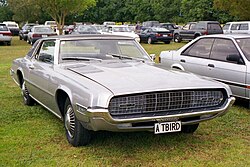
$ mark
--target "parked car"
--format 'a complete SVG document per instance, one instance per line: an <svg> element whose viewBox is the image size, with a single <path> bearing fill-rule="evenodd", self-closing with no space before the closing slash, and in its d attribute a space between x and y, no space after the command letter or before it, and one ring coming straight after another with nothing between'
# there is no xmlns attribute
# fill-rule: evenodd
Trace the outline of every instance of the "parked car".
<svg viewBox="0 0 250 167"><path fill-rule="evenodd" d="M17 23L12 21L6 21L2 23L4 24L8 27L11 32L13 36L18 35L19 35L19 27Z"/></svg>
<svg viewBox="0 0 250 167"><path fill-rule="evenodd" d="M102 34L108 34L117 35L128 36L136 39L137 42L140 42L140 38L138 34L137 34L128 27L129 26L123 25L111 25L104 27L102 30Z"/></svg>
<svg viewBox="0 0 250 167"><path fill-rule="evenodd" d="M151 131L157 134L180 131L188 133L193 133L197 128L201 121L209 120L226 113L228 109L233 103L235 99L231 96L231 92L228 86L219 82L206 80L191 74L175 71L169 71L158 68L140 44L132 37L92 34L94 35L78 35L56 36L48 38L43 38L36 42L27 55L23 58L19 58L13 61L10 73L15 81L21 88L25 105L33 105L35 101L41 104L59 118L64 121L64 125L68 142L74 146L84 145L89 144L92 132L101 130L121 132L140 131Z"/></svg>
<svg viewBox="0 0 250 167"><path fill-rule="evenodd" d="M234 35L234 33L241 34L250 34L250 21L242 21L240 22L230 22L226 23L223 27L223 31L225 34L229 34L233 33Z"/></svg>
<svg viewBox="0 0 250 167"><path fill-rule="evenodd" d="M54 36L58 34L55 32L54 31L50 26L39 25L37 26L33 26L29 33L28 32L27 38L27 42L32 45L38 40L38 39L43 38L50 36Z"/></svg>
<svg viewBox="0 0 250 167"><path fill-rule="evenodd" d="M146 29L153 27L159 27L160 26L160 22L158 21L146 21L142 23L142 25L141 30L144 31Z"/></svg>
<svg viewBox="0 0 250 167"><path fill-rule="evenodd" d="M180 42L183 40L187 40L189 41L194 39L198 37L203 35L216 34L223 34L223 31L221 27L219 22L217 21L200 21L198 22L191 22L186 25L181 29L177 29L175 30L173 36L174 34L174 41L176 42Z"/></svg>
<svg viewBox="0 0 250 167"><path fill-rule="evenodd" d="M163 42L167 44L169 44L171 41L173 37L171 31L168 30L164 28L154 27L150 28L148 28L140 33L138 34L140 38L140 41L143 42L147 42L148 44L152 44L156 42Z"/></svg>
<svg viewBox="0 0 250 167"><path fill-rule="evenodd" d="M94 26L90 25L80 25L78 26L73 30L71 34L101 34L101 33L97 31L97 30Z"/></svg>
<svg viewBox="0 0 250 167"><path fill-rule="evenodd" d="M111 25L115 25L115 22L110 21L107 21L103 22L103 25L106 26Z"/></svg>
<svg viewBox="0 0 250 167"><path fill-rule="evenodd" d="M230 35L213 35L203 36L187 44L178 50L176 51L164 51L160 53L161 61L162 65L166 67L176 68L181 70L186 71L192 72L201 75L206 76L229 85L232 91L233 95L242 98L250 100L250 93L249 89L250 81L250 35L236 34L232 34Z"/></svg>
<svg viewBox="0 0 250 167"><path fill-rule="evenodd" d="M104 28L104 25L103 25L93 24L95 25L91 25L96 28L99 33L102 33L102 29Z"/></svg>
<svg viewBox="0 0 250 167"><path fill-rule="evenodd" d="M0 23L0 42L6 43L7 45L11 45L12 35L11 31L10 31L6 25L2 23Z"/></svg>
<svg viewBox="0 0 250 167"><path fill-rule="evenodd" d="M30 31L32 27L36 25L35 23L27 23L29 24L25 24L19 32L19 38L20 40L24 40L27 41L28 34Z"/></svg>
<svg viewBox="0 0 250 167"><path fill-rule="evenodd" d="M165 28L170 31L171 31L172 34L176 28L177 30L178 28L175 24L171 23L160 23L160 26L159 27Z"/></svg>

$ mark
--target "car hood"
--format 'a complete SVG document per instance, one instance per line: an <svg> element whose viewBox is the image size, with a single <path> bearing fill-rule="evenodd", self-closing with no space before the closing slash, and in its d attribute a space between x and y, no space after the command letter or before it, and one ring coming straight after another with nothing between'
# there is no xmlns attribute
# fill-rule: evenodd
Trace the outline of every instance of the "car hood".
<svg viewBox="0 0 250 167"><path fill-rule="evenodd" d="M145 63L139 62L133 62L129 63L121 61L117 62L113 62L89 64L84 64L65 67L69 70L77 74L87 78L103 86L109 90L115 95L120 95L125 94L146 92L167 90L188 89L214 88L225 88L224 85L217 82L203 79L193 74L187 73L186 72L172 71L159 68L153 65L149 65Z"/></svg>

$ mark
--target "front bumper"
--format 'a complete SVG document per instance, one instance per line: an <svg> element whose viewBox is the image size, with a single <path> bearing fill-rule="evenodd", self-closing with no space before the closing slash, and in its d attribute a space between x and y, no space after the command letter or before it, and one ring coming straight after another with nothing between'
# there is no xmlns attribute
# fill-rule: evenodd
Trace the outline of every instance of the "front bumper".
<svg viewBox="0 0 250 167"><path fill-rule="evenodd" d="M228 110L233 104L236 98L232 97L229 97L227 101L222 108L214 110L205 111L201 111L197 112L181 114L171 115L152 117L144 117L125 119L114 119L109 113L107 109L84 109L86 110L81 109L81 112L76 106L76 116L81 123L84 127L90 130L97 131L102 130L118 132L141 131L153 131L154 127L154 123L159 122L165 122L181 120L182 121L182 125L186 125L193 124L212 119L225 114ZM193 119L185 119L187 118L195 118Z"/></svg>

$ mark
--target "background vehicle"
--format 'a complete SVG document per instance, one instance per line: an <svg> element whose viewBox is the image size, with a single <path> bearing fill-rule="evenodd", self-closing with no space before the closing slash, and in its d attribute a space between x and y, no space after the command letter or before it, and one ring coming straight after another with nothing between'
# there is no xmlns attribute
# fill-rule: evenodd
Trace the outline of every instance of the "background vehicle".
<svg viewBox="0 0 250 167"><path fill-rule="evenodd" d="M215 35L203 36L187 44L179 50L175 51L164 51L160 54L162 65L170 68L174 68L191 72L201 75L206 76L229 85L232 91L233 95L246 99L250 100L250 92L249 88L250 82L250 35L236 34L226 35L220 34L222 35Z"/></svg>
<svg viewBox="0 0 250 167"><path fill-rule="evenodd" d="M29 24L25 24L19 32L19 39L22 40L22 39L26 41L27 41L28 34L32 27L36 25L35 23L27 23Z"/></svg>
<svg viewBox="0 0 250 167"><path fill-rule="evenodd" d="M236 33L237 34L250 34L250 21L244 21L240 22L230 22L226 23L223 27L223 32L226 34Z"/></svg>
<svg viewBox="0 0 250 167"><path fill-rule="evenodd" d="M154 27L150 28L148 28L143 31L137 35L141 36L140 37L140 41L143 42L147 42L148 44L152 44L156 42L163 42L167 44L169 44L171 41L173 37L171 32L168 30L164 28Z"/></svg>
<svg viewBox="0 0 250 167"><path fill-rule="evenodd" d="M9 29L14 37L14 35L19 35L19 27L17 23L12 21L7 21L3 22Z"/></svg>
<svg viewBox="0 0 250 167"><path fill-rule="evenodd" d="M80 25L74 29L71 34L101 34L101 33L97 31L97 30L94 26L90 25Z"/></svg>
<svg viewBox="0 0 250 167"><path fill-rule="evenodd" d="M151 131L157 134L175 132L193 133L198 127L201 121L209 120L226 113L228 109L233 103L235 99L231 96L231 92L228 86L215 81L205 80L192 74L164 70L157 67L150 58L140 44L130 37L107 35L95 35L61 36L39 39L25 57L14 60L10 72L16 82L22 90L23 100L26 105L34 105L34 100L41 104L58 117L64 121L64 125L68 142L74 146L87 145L90 141L92 132L104 130L118 132L145 131ZM172 128L161 128L167 126Z"/></svg>
<svg viewBox="0 0 250 167"><path fill-rule="evenodd" d="M12 36L11 38L12 35L10 31L6 25L2 23L0 23L0 42L3 42L7 44L7 45L11 45L11 44Z"/></svg>
<svg viewBox="0 0 250 167"><path fill-rule="evenodd" d="M104 27L102 30L102 34L106 34L119 35L131 37L136 39L137 42L140 42L140 38L139 35L138 35L127 26L125 25L111 25Z"/></svg>
<svg viewBox="0 0 250 167"><path fill-rule="evenodd" d="M49 26L40 25L38 26L33 26L29 33L28 32L27 38L27 42L31 44L32 46L38 39L42 38L46 38L45 37L57 35L56 31L55 33L54 30Z"/></svg>
<svg viewBox="0 0 250 167"><path fill-rule="evenodd" d="M159 27L160 26L160 22L158 21L145 21L147 22L143 22L142 25L141 30L144 31L146 29L153 27Z"/></svg>
<svg viewBox="0 0 250 167"><path fill-rule="evenodd" d="M175 29L179 29L178 28L175 24L171 23L160 23L160 26L158 27L166 28L168 30L172 33L173 33Z"/></svg>
<svg viewBox="0 0 250 167"><path fill-rule="evenodd" d="M176 42L180 42L183 40L192 40L198 37L199 36L213 34L223 34L223 31L221 27L219 22L215 21L200 21L198 22L191 22L186 25L181 29L177 29L175 30L173 36L174 34L174 41Z"/></svg>

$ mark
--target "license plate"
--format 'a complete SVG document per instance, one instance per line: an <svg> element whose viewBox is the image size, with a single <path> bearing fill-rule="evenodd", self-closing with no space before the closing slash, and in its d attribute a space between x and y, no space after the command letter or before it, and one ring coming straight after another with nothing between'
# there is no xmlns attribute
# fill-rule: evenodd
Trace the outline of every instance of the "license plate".
<svg viewBox="0 0 250 167"><path fill-rule="evenodd" d="M47 35L42 35L42 37L47 37Z"/></svg>
<svg viewBox="0 0 250 167"><path fill-rule="evenodd" d="M163 37L168 37L168 35L163 35Z"/></svg>
<svg viewBox="0 0 250 167"><path fill-rule="evenodd" d="M176 132L181 131L181 121L178 121L174 122L169 122L159 123L155 123L154 128L154 133L156 134L167 133L172 132Z"/></svg>

